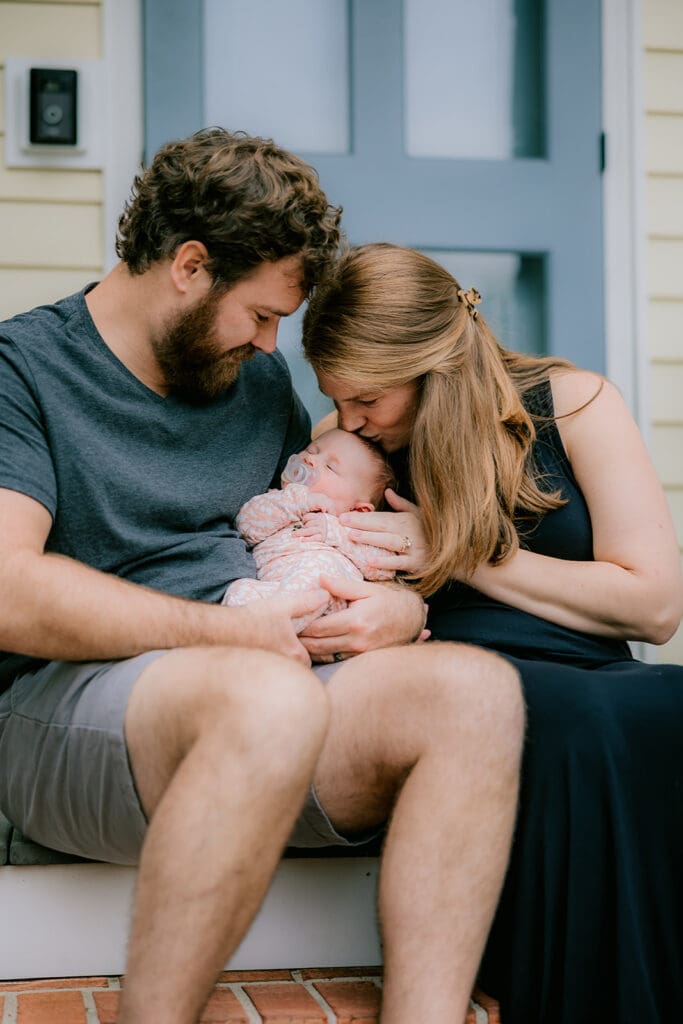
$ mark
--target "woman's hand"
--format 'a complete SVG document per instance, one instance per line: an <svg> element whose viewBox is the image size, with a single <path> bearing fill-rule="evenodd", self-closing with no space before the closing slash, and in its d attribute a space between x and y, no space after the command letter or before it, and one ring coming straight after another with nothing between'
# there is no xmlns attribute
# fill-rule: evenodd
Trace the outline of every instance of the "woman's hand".
<svg viewBox="0 0 683 1024"><path fill-rule="evenodd" d="M299 635L299 639L310 655L313 662L327 662L344 659L374 649L427 639L429 633L423 629L426 618L426 606L420 596L414 591L402 586L377 584L359 580L349 580L322 575L321 584L331 596L342 598L349 603L346 609L323 616L315 620Z"/></svg>
<svg viewBox="0 0 683 1024"><path fill-rule="evenodd" d="M340 523L351 529L350 537L353 541L385 549L387 553L385 557L374 556L371 563L377 568L395 571L420 573L427 567L428 555L422 522L417 506L399 495L393 489L386 489L385 496L389 504L395 511L391 512L351 512L340 515Z"/></svg>

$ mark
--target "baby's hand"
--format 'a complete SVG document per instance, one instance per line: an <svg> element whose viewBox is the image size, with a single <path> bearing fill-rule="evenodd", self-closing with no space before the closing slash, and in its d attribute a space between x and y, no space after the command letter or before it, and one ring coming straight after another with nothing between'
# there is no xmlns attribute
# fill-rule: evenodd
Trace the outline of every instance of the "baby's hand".
<svg viewBox="0 0 683 1024"><path fill-rule="evenodd" d="M327 532L327 525L324 517L315 512L305 513L303 517L304 526L295 532L297 536L308 539L314 539L322 542L325 541Z"/></svg>
<svg viewBox="0 0 683 1024"><path fill-rule="evenodd" d="M321 512L334 514L334 509L332 501L325 495L313 492L309 494L309 513Z"/></svg>

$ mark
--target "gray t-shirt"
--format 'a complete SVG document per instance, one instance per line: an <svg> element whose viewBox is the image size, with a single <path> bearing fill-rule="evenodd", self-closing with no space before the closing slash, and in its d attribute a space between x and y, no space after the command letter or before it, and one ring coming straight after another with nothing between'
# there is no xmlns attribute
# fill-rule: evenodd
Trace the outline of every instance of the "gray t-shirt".
<svg viewBox="0 0 683 1024"><path fill-rule="evenodd" d="M292 387L289 371L281 354L258 354L242 366L237 382L227 394L200 406L158 395L143 384L115 356L95 329L82 293L0 323L0 486L24 493L43 504L54 519L45 550L63 554L95 568L174 595L215 603L233 579L256 575L253 561L234 525L235 516L246 499L273 486L289 455L308 444L311 421ZM0 653L0 679L20 666Z"/></svg>

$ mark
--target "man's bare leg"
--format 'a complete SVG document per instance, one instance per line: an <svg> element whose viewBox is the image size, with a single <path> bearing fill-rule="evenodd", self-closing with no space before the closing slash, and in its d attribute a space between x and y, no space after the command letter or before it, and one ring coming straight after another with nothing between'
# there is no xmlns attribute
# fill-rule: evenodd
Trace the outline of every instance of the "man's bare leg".
<svg viewBox="0 0 683 1024"><path fill-rule="evenodd" d="M370 827L393 813L383 855L379 896L385 967L382 1024L457 1024L465 1018L469 998L504 877L514 821L523 726L523 705L515 671L500 658L472 648L448 644L430 644L375 652L347 661L327 686L332 706L331 724L315 778L319 798L336 826L344 832Z"/></svg>
<svg viewBox="0 0 683 1024"><path fill-rule="evenodd" d="M153 662L144 670L132 693L126 716L126 735L135 781L150 822L142 853L134 909L128 963L119 1019L120 1024L148 1024L152 1019L169 1024L194 1024L219 972L243 936L259 906L308 789L327 726L328 701L314 674L291 660L257 650L195 649L174 651Z"/></svg>

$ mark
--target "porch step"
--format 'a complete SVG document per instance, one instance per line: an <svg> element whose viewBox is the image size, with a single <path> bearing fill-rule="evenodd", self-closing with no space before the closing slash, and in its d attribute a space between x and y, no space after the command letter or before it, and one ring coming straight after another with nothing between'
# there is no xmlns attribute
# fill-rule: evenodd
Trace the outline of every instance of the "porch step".
<svg viewBox="0 0 683 1024"><path fill-rule="evenodd" d="M381 968L350 968L223 972L200 1018L202 1024L345 1024L377 1024L381 997ZM115 1024L122 978L89 977L82 978L22 981L0 983L0 1024L18 1021L27 1024ZM497 1003L484 995L477 993L467 1018L467 1024L501 1024ZM149 1011L150 1024L159 1020L151 1005Z"/></svg>

